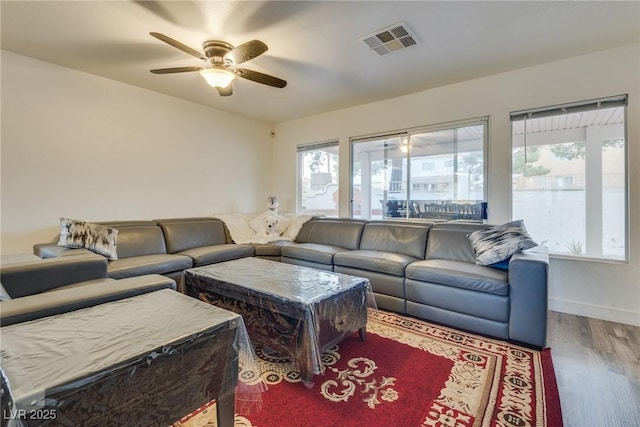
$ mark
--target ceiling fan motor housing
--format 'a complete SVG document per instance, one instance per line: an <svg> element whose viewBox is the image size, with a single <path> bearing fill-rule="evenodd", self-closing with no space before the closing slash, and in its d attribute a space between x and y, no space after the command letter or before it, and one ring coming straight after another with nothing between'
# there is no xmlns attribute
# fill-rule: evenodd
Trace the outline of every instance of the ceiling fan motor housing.
<svg viewBox="0 0 640 427"><path fill-rule="evenodd" d="M232 61L228 60L226 61L229 62L225 64L224 56L235 47L228 43L220 41L214 40L210 40L203 43L203 50L206 57L210 59L213 65L229 65Z"/></svg>

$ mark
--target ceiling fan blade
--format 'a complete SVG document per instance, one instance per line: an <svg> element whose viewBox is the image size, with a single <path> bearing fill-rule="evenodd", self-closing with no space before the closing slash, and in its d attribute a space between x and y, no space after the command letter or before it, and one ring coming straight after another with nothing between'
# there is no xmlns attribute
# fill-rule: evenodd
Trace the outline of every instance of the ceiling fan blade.
<svg viewBox="0 0 640 427"><path fill-rule="evenodd" d="M156 74L162 74L177 73L188 72L199 71L203 69L202 67L190 66L192 67L176 67L172 68L154 69L149 71Z"/></svg>
<svg viewBox="0 0 640 427"><path fill-rule="evenodd" d="M216 88L218 92L221 96L229 96L233 94L233 89L231 84L227 85L229 86L223 88L217 87Z"/></svg>
<svg viewBox="0 0 640 427"><path fill-rule="evenodd" d="M178 49L188 54L205 61L208 61L207 57L202 53L194 49L163 34L155 32L150 32L150 35Z"/></svg>
<svg viewBox="0 0 640 427"><path fill-rule="evenodd" d="M246 69L235 69L234 72L237 76L260 83L271 86L279 88L283 88L287 85L286 81L273 76L272 76L255 71Z"/></svg>
<svg viewBox="0 0 640 427"><path fill-rule="evenodd" d="M241 45L233 49L225 54L224 59L227 63L235 64L239 64L245 62L254 58L262 54L268 50L267 45L262 42L258 40L252 40Z"/></svg>

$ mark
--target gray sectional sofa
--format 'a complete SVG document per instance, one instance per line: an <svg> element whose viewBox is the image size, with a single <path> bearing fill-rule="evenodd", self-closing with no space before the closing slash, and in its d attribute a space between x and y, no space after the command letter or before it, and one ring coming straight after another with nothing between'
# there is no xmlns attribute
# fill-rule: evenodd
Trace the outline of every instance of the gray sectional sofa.
<svg viewBox="0 0 640 427"><path fill-rule="evenodd" d="M546 248L539 246L513 255L504 269L476 265L474 251L467 235L488 225L465 222L423 222L328 220L312 220L304 226L298 236L299 243L282 248L282 262L315 267L368 278L371 283L378 307L462 329L538 347L546 345L548 275L548 254ZM354 250L353 241L360 241Z"/></svg>
<svg viewBox="0 0 640 427"><path fill-rule="evenodd" d="M183 284L182 271L187 268L249 256L253 256L369 278L379 308L385 309L466 330L541 348L546 344L548 261L547 249L539 246L513 255L507 265L497 268L476 265L474 251L466 235L489 225L464 222L374 221L328 218L314 218L303 225L294 242L279 242L263 245L237 245L233 243L223 223L217 219L204 217L101 223L118 229L118 261L108 261L106 277L121 278L152 273L166 275ZM34 245L34 253L43 258L85 254L86 250L61 248L54 243Z"/></svg>
<svg viewBox="0 0 640 427"><path fill-rule="evenodd" d="M183 271L189 268L254 255L254 248L250 245L237 245L232 243L222 222L212 218L201 217L197 218L183 218L161 219L149 221L130 221L100 222L101 225L118 229L117 260L108 261L106 277L119 279L148 274L159 274L173 278L181 291L183 284ZM81 254L93 254L88 249L72 249L59 246L55 243L34 244L34 254L42 258L73 256Z"/></svg>

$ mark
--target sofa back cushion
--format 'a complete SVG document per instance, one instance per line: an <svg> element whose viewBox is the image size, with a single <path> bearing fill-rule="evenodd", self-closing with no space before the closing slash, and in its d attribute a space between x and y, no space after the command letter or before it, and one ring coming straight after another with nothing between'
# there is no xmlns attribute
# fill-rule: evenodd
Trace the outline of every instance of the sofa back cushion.
<svg viewBox="0 0 640 427"><path fill-rule="evenodd" d="M385 221L383 222L372 222L367 224L364 228L360 245L360 249L397 253L424 260L427 237L431 224L413 223L396 223L393 221Z"/></svg>
<svg viewBox="0 0 640 427"><path fill-rule="evenodd" d="M295 240L299 243L314 243L340 247L352 250L358 249L364 226L367 221L347 219L312 219L304 224L301 228Z"/></svg>
<svg viewBox="0 0 640 427"><path fill-rule="evenodd" d="M66 256L56 258L28 260L21 262L9 263L0 265L0 278L6 293L12 298L17 298L40 293L75 283L105 278L107 274L107 259L103 256L88 252L86 255Z"/></svg>
<svg viewBox="0 0 640 427"><path fill-rule="evenodd" d="M488 225L473 223L459 223L451 222L449 223L435 224L430 231L427 244L426 259L442 259L475 263L475 253L467 235L477 230L483 229L488 227Z"/></svg>
<svg viewBox="0 0 640 427"><path fill-rule="evenodd" d="M118 229L117 258L121 259L139 256L161 254L167 254L164 237L162 230L154 221L132 221L128 222L122 221L101 224Z"/></svg>
<svg viewBox="0 0 640 427"><path fill-rule="evenodd" d="M227 237L225 231L224 223L218 219L210 218L188 218L182 219L157 220L164 233L168 253L175 253L199 247L209 246L223 244L227 243Z"/></svg>

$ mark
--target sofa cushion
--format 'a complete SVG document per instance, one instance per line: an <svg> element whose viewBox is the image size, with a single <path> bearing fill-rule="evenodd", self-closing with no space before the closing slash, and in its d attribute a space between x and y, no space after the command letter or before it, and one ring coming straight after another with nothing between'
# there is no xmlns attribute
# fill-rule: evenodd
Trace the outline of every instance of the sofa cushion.
<svg viewBox="0 0 640 427"><path fill-rule="evenodd" d="M193 266L200 266L241 258L254 256L254 248L250 245L228 244L219 244L210 246L198 247L180 252L177 254L188 256L193 259Z"/></svg>
<svg viewBox="0 0 640 427"><path fill-rule="evenodd" d="M217 219L211 218L186 218L182 220L178 219L155 220L162 228L164 235L168 253L176 253L196 248L228 243L223 222Z"/></svg>
<svg viewBox="0 0 640 427"><path fill-rule="evenodd" d="M397 223L390 221L383 222L374 222L366 224L363 230L359 249L386 252L406 255L413 258L420 259L424 259L428 232L431 224L410 223Z"/></svg>
<svg viewBox="0 0 640 427"><path fill-rule="evenodd" d="M362 233L366 221L347 219L312 219L304 224L301 228L296 237L296 242L301 243L314 243L354 250L359 249L359 246Z"/></svg>
<svg viewBox="0 0 640 427"><path fill-rule="evenodd" d="M163 254L157 254L153 255L149 255L126 258L108 262L107 277L118 279L149 274L164 274L182 270L193 267L193 262L191 258L183 255Z"/></svg>
<svg viewBox="0 0 640 427"><path fill-rule="evenodd" d="M60 218L60 223L61 229L58 244L60 246L70 248L83 248L104 256L111 260L115 260L118 258L117 253L118 230L102 225L66 218Z"/></svg>
<svg viewBox="0 0 640 427"><path fill-rule="evenodd" d="M285 240L276 241L264 244L256 244L258 243L251 244L255 251L255 256L268 256L277 257L281 256L281 251L284 246L289 246L295 243Z"/></svg>
<svg viewBox="0 0 640 427"><path fill-rule="evenodd" d="M54 292L58 290L67 289L80 288L87 285L94 285L98 284L107 285L115 281L117 279L109 278L102 278L98 279L88 280L85 281L74 283L50 290L44 291L47 293Z"/></svg>
<svg viewBox="0 0 640 427"><path fill-rule="evenodd" d="M283 246L281 250L282 256L292 258L304 260L322 264L333 265L333 260L336 253L347 251L346 248L328 245L312 243L299 243L288 246Z"/></svg>
<svg viewBox="0 0 640 427"><path fill-rule="evenodd" d="M90 280L99 279L106 277L108 260L103 256L88 251L88 254L58 258L38 259L22 262L4 264L0 265L0 278L5 289L12 298L24 297L28 295L37 294L74 283Z"/></svg>
<svg viewBox="0 0 640 427"><path fill-rule="evenodd" d="M167 254L164 237L162 230L157 224L151 223L153 225L142 225L124 226L118 229L118 257L120 260L126 258L141 256L161 254Z"/></svg>
<svg viewBox="0 0 640 427"><path fill-rule="evenodd" d="M434 224L429 233L426 252L426 259L442 259L460 261L475 263L475 254L472 246L467 236L469 233L487 228L487 226L482 224L455 223Z"/></svg>
<svg viewBox="0 0 640 427"><path fill-rule="evenodd" d="M407 265L412 262L419 261L416 258L401 254L388 252L369 250L356 250L336 253L334 257L334 264L336 265L383 273L398 276L403 276Z"/></svg>
<svg viewBox="0 0 640 427"><path fill-rule="evenodd" d="M105 279L85 282L81 285L72 285L47 292L45 298L41 295L33 295L15 299L1 303L0 313L2 326L33 320L40 318L64 313L104 303L118 300L162 289L176 289L175 281L159 275L147 275L120 280Z"/></svg>
<svg viewBox="0 0 640 427"><path fill-rule="evenodd" d="M468 236L475 252L476 263L480 265L487 265L494 264L507 259L516 253L537 246L537 243L531 238L526 229L522 220L518 220L497 226L493 226L483 230L479 230L471 233Z"/></svg>
<svg viewBox="0 0 640 427"><path fill-rule="evenodd" d="M465 262L437 259L431 259L414 262L406 267L405 272L406 279L411 279L483 292L504 296L509 294L508 273L503 271L473 264Z"/></svg>

